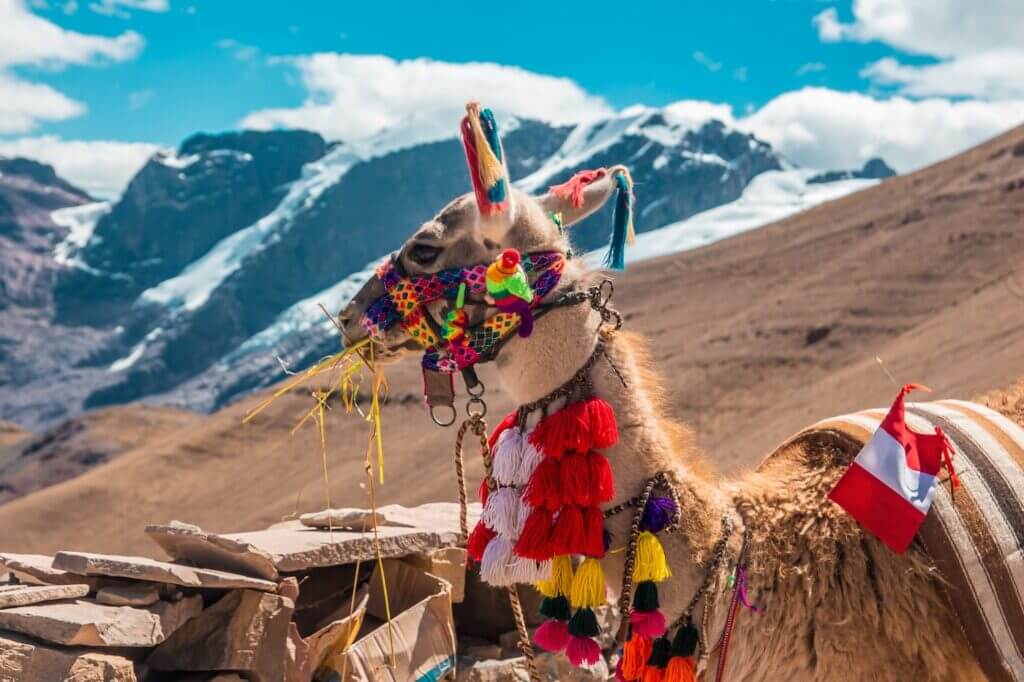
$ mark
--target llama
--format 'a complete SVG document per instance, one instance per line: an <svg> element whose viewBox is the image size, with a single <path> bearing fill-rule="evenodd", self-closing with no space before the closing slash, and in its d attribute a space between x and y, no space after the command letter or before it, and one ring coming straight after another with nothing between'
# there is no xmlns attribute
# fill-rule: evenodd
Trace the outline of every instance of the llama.
<svg viewBox="0 0 1024 682"><path fill-rule="evenodd" d="M606 338L606 356L591 369L593 393L611 404L619 423L619 442L605 453L614 471L617 496L605 509L637 494L649 478L664 471L681 494L681 531L664 535L663 544L674 577L661 585L661 608L671 620L681 612L704 579L706 563L723 532L723 516L733 514L740 529L729 537L726 554L734 563L745 546L748 592L763 612L739 615L727 661L729 680L958 680L987 680L973 653L961 623L942 592L934 561L918 542L899 556L868 534L826 496L859 447L838 435L822 432L789 442L758 470L732 478L717 477L695 447L690 429L667 418L661 382L649 363L644 340L624 330ZM509 210L487 216L471 193L453 200L409 238L396 257L404 272L415 275L491 262L504 247L525 253L548 251L569 252L566 230L600 208L615 192L615 168L582 187L574 201L562 191L535 197L509 187ZM590 357L599 338L600 315L589 306L556 307L537 320L529 338L510 337L494 362L504 388L519 406L538 400L569 380ZM359 320L370 304L384 294L383 284L375 276L360 290L338 317L349 342L367 337ZM704 634L713 645L725 627L727 604L723 576L697 611L708 613ZM598 278L580 259L567 260L557 290L586 290ZM395 358L419 347L397 326L377 336L378 357ZM622 584L623 554L609 554L603 561L609 587ZM629 536L629 513L609 517L606 528L618 539ZM428 306L436 321L445 319L444 300ZM479 302L469 307L471 322L485 306Z"/></svg>

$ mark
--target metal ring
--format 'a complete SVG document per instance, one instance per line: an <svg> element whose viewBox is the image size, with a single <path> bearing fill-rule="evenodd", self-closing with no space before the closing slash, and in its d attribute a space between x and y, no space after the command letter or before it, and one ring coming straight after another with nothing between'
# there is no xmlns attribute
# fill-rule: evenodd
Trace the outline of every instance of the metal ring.
<svg viewBox="0 0 1024 682"><path fill-rule="evenodd" d="M485 401L478 397L473 397L466 403L466 412L469 417L478 417L482 418L486 416L487 412L487 405ZM479 406L475 411L474 406Z"/></svg>
<svg viewBox="0 0 1024 682"><path fill-rule="evenodd" d="M479 398L483 396L486 390L485 386L483 382L478 380L478 382L475 386L471 387L467 385L466 390L467 394L474 398Z"/></svg>
<svg viewBox="0 0 1024 682"><path fill-rule="evenodd" d="M430 406L429 409L430 416L433 422L437 425L443 427L451 426L455 422L457 415L457 411L454 405L443 405L439 406ZM449 421L441 421L435 414L435 410L439 407L451 410L451 417Z"/></svg>

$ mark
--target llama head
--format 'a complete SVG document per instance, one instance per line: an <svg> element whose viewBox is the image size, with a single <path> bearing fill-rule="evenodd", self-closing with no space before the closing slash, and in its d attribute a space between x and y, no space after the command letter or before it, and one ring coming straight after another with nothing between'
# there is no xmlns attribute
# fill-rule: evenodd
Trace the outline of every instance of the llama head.
<svg viewBox="0 0 1024 682"><path fill-rule="evenodd" d="M467 120L479 115L479 109L471 103L463 123L463 137L474 191L456 198L416 230L393 257L399 270L406 276L424 275L491 262L506 248L513 248L524 254L542 251L568 252L569 245L566 230L599 209L619 188L618 174L628 175L622 166L595 173L569 190L551 191L539 196L533 196L510 186L500 141L496 135L475 135ZM373 276L338 314L347 345L362 339L369 333L362 325L363 314L374 301L386 293L379 277ZM421 347L398 325L393 325L377 336L379 355L386 360ZM480 298L471 297L466 308L471 325L496 312ZM570 287L586 273L581 263L574 262L564 272L560 288ZM425 306L434 320L441 322L452 302L440 299ZM492 172L481 171L478 159L486 153L491 153ZM493 167L494 160L499 163L497 172ZM485 149L488 138L493 142Z"/></svg>

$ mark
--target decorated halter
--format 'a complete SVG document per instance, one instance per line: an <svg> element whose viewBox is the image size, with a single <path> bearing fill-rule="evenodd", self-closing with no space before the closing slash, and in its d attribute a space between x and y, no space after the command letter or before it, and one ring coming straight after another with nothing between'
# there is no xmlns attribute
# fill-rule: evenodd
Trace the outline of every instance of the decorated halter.
<svg viewBox="0 0 1024 682"><path fill-rule="evenodd" d="M371 304L363 315L362 323L372 336L379 338L396 323L415 341L424 348L422 363L424 369L450 374L463 370L490 356L500 343L516 331L530 315L531 311L559 284L565 258L559 251L529 253L521 259L521 268L527 276L536 275L531 285L532 302L524 306L503 306L500 299L495 301L499 312L469 329L455 321L443 327L432 318L425 305L444 298L454 303L459 297L460 288L477 297L489 296L488 271L494 264L485 263L428 274L408 276L403 275L398 259L394 257L380 266L376 273L387 292Z"/></svg>

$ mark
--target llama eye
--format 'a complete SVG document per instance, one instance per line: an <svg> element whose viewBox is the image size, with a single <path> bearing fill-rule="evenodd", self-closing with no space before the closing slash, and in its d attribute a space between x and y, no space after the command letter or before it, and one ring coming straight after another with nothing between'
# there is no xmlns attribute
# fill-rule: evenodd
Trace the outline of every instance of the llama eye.
<svg viewBox="0 0 1024 682"><path fill-rule="evenodd" d="M435 261L442 250L438 247L424 244L416 244L409 249L409 257L415 262L420 265L429 265Z"/></svg>

